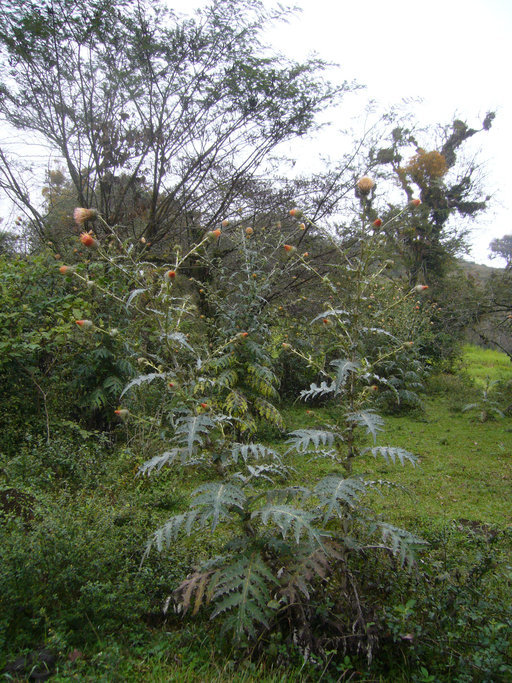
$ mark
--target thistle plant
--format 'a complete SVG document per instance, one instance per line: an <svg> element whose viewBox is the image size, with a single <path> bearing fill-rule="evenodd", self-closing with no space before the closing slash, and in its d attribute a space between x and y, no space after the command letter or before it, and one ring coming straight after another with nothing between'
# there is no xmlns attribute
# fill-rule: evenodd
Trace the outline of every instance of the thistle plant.
<svg viewBox="0 0 512 683"><path fill-rule="evenodd" d="M373 551L395 557L400 565L411 565L420 540L410 533L385 522L368 507L367 493L392 487L394 483L353 474L353 461L367 454L394 462L416 464L416 457L404 449L376 445L384 423L373 407L378 389L393 384L376 373L375 366L410 348L411 340L401 340L375 323L399 304L390 302L374 311L372 293L381 286L387 265L378 261L379 224L374 220L369 199L373 184L360 186L361 222L357 253L346 254L335 238L295 211L291 216L324 236L340 254L339 268L347 283L342 295L332 276L322 275L281 235L272 248L285 255L272 263L263 278L268 255L246 244L254 238L254 229L228 233L233 242L241 233L241 257L219 302L206 283L185 276L190 262L215 263L212 251L221 230L206 234L189 252L158 268L136 256L130 246L119 242L112 227L114 255L98 244L91 245L96 256L131 280L131 290L123 297L112 291L113 297L135 321L136 330L144 331L142 346L131 350L143 370L124 387L117 413L129 426L148 422L143 450L152 454L139 468L139 476L151 476L166 467L207 471L211 479L192 490L190 508L174 515L150 537L145 553L175 545L182 535L210 534L218 554L199 564L171 595L177 611L194 614L206 606L212 618L221 618L223 630L242 644L278 630L305 651L317 641L314 632L328 578L334 578L350 608L343 619L335 603L329 617L340 633L351 629L370 654L374 638L364 616L364 596L351 566L355 557ZM261 418L275 424L275 415L257 402L277 397L277 387L265 343L267 329L262 314L266 303L264 287L290 269L303 269L331 292L333 303L315 315L310 325L327 338L323 363L285 343L281 353L294 353L317 369L320 381L301 393L304 401L324 394L338 402L343 418L339 424L296 430L288 435L285 451L239 436L255 434L248 409L251 402ZM332 473L316 482L299 480L293 465L305 457L324 458L332 464ZM145 388L153 414L147 417L131 410L130 395ZM216 330L204 318L205 299ZM77 268L71 275L84 279ZM373 344L372 358L365 352Z"/></svg>

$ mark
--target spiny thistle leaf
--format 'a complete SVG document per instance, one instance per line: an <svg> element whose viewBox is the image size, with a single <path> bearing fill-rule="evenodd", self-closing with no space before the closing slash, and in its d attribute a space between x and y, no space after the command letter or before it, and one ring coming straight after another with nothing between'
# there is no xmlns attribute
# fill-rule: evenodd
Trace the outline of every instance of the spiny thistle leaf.
<svg viewBox="0 0 512 683"><path fill-rule="evenodd" d="M244 555L231 564L218 570L210 583L209 596L218 603L212 615L212 619L221 614L229 613L224 623L223 631L232 631L234 636L238 640L246 633L252 637L256 636L256 624L267 626L269 612L267 605L271 597L269 585L278 583L264 562L259 552L254 552L248 555Z"/></svg>
<svg viewBox="0 0 512 683"><path fill-rule="evenodd" d="M185 579L174 592L174 596L179 600L178 605L182 610L183 614L186 614L190 606L194 591L196 596L192 615L196 615L203 603L207 586L215 570L201 572L197 571Z"/></svg>
<svg viewBox="0 0 512 683"><path fill-rule="evenodd" d="M299 429L290 433L286 443L292 444L288 450L287 453L293 450L300 452L305 452L312 446L317 449L321 446L331 446L334 442L336 435L335 433L329 431L309 429Z"/></svg>
<svg viewBox="0 0 512 683"><path fill-rule="evenodd" d="M180 332L171 332L163 336L168 339L176 342L180 345L186 348L190 351L196 356L196 353L192 346L188 343L187 338L185 334Z"/></svg>
<svg viewBox="0 0 512 683"><path fill-rule="evenodd" d="M280 477L284 477L288 476L288 468L283 465L270 463L268 464L263 464L254 466L250 465L247 466L248 476L245 476L240 472L233 474L233 478L237 478L246 484L253 479L264 479L272 483L274 482L270 475L274 475Z"/></svg>
<svg viewBox="0 0 512 683"><path fill-rule="evenodd" d="M357 372L360 366L360 362L353 362L347 359L338 359L331 362L331 365L337 368L336 378L334 384L334 392L336 396L345 383L349 374Z"/></svg>
<svg viewBox="0 0 512 683"><path fill-rule="evenodd" d="M278 462L281 462L280 454L276 451L262 444L256 443L243 444L239 443L233 443L231 447L231 458L234 463L237 463L240 457L246 463L250 458L259 459L270 458Z"/></svg>
<svg viewBox="0 0 512 683"><path fill-rule="evenodd" d="M130 390L134 386L139 386L144 383L149 383L157 378L161 379L165 379L166 375L163 373L150 373L145 375L141 375L131 380L125 387L119 397L122 398L126 392Z"/></svg>
<svg viewBox="0 0 512 683"><path fill-rule="evenodd" d="M269 490L260 495L264 496L266 499L268 504L283 503L287 503L292 500L299 498L302 505L311 495L311 491L307 487L299 486L292 486L288 487L285 487L281 489L275 489Z"/></svg>
<svg viewBox="0 0 512 683"><path fill-rule="evenodd" d="M351 314L347 311L342 309L335 309L333 310L325 311L314 318L311 322L312 324L321 319L330 317L331 316L347 316L350 318ZM343 321L346 322L348 321Z"/></svg>
<svg viewBox="0 0 512 683"><path fill-rule="evenodd" d="M371 452L374 457L382 456L386 462L391 461L394 465L397 457L400 462L403 466L407 461L414 465L417 465L417 457L404 449L397 447L374 447L370 449L364 449L361 453Z"/></svg>
<svg viewBox="0 0 512 683"><path fill-rule="evenodd" d="M300 393L300 398L306 401L310 399L325 395L325 394L335 392L335 385L333 384L329 385L323 380L319 387L315 383L311 383L309 390L302 390Z"/></svg>
<svg viewBox="0 0 512 683"><path fill-rule="evenodd" d="M399 556L402 567L407 562L410 566L414 564L415 560L415 552L420 546L427 544L423 540L407 531L384 522L377 523L380 528L383 542L386 543L390 542L393 554Z"/></svg>
<svg viewBox="0 0 512 683"><path fill-rule="evenodd" d="M170 545L171 541L175 540L180 532L184 530L188 536L190 534L194 523L198 517L200 509L194 509L185 513L173 516L161 527L156 530L149 539L143 558L147 557L152 546L156 545L157 550L160 552L166 547Z"/></svg>
<svg viewBox="0 0 512 683"><path fill-rule="evenodd" d="M384 330L385 329L370 327L371 328L366 327L362 327L361 330L363 333L367 333L378 334L386 336L394 341L399 342L398 338L396 337L388 331Z"/></svg>
<svg viewBox="0 0 512 683"><path fill-rule="evenodd" d="M246 497L242 489L228 483L206 483L195 490L192 495L195 496L192 504L195 510L200 508L201 522L203 525L211 519L211 530L213 532L221 519L229 516L232 508L242 511L246 502Z"/></svg>
<svg viewBox="0 0 512 683"><path fill-rule="evenodd" d="M334 512L338 517L343 517L347 515L347 510L342 508L343 504L353 509L357 504L360 497L365 491L367 487L365 481L360 478L346 478L335 476L329 476L324 478L318 483L314 489L314 493L319 499L320 507L325 508L323 520L324 524L328 522L332 517Z"/></svg>
<svg viewBox="0 0 512 683"><path fill-rule="evenodd" d="M149 291L145 288L139 288L141 289L136 289L131 292L130 293L125 304L125 307L128 312L129 308L134 299L134 298L147 291Z"/></svg>
<svg viewBox="0 0 512 683"><path fill-rule="evenodd" d="M330 558L323 549L317 548L311 552L298 554L300 555L291 566L286 568L284 576L279 578L283 587L280 591L281 595L286 599L289 604L297 604L300 600L300 592L308 601L310 597L311 582L316 578L324 579L330 572Z"/></svg>
<svg viewBox="0 0 512 683"><path fill-rule="evenodd" d="M413 391L407 389L403 389L399 391L399 394L402 402L406 402L410 405L420 407L423 405L421 400L417 394Z"/></svg>
<svg viewBox="0 0 512 683"><path fill-rule="evenodd" d="M138 474L143 475L148 475L148 477L155 468L159 472L164 465L173 463L182 453L182 449L177 448L164 452L163 454L152 458L144 463L139 467Z"/></svg>
<svg viewBox="0 0 512 683"><path fill-rule="evenodd" d="M206 415L201 414L199 415L189 415L178 419L176 424L175 435L181 441L186 443L189 455L193 454L195 445L202 446L204 437L215 424L211 418Z"/></svg>
<svg viewBox="0 0 512 683"><path fill-rule="evenodd" d="M322 537L328 535L315 527L312 524L317 518L315 513L296 508L289 505L277 505L271 504L255 511L251 515L252 520L259 517L264 524L272 523L278 527L284 539L290 531L293 533L296 543L299 544L301 535L306 535L309 541L315 541L317 546L322 547Z"/></svg>
<svg viewBox="0 0 512 683"><path fill-rule="evenodd" d="M384 420L372 410L368 409L363 411L354 412L345 414L345 417L348 422L353 422L360 426L365 428L367 434L371 434L375 443L378 430L382 432L383 428Z"/></svg>

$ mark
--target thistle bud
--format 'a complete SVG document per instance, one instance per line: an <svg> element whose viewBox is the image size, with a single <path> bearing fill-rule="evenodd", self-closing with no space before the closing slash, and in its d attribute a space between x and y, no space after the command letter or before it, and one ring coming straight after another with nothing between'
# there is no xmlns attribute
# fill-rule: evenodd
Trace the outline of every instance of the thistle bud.
<svg viewBox="0 0 512 683"><path fill-rule="evenodd" d="M59 272L64 275L68 274L72 274L75 270L73 266L63 265L59 267Z"/></svg>
<svg viewBox="0 0 512 683"><path fill-rule="evenodd" d="M128 417L130 413L131 412L127 409L123 408L119 409L116 409L114 412L117 416L123 419Z"/></svg>
<svg viewBox="0 0 512 683"><path fill-rule="evenodd" d="M291 345L288 343L284 342L283 344L282 342L282 348L285 350L287 350L291 348Z"/></svg>
<svg viewBox="0 0 512 683"><path fill-rule="evenodd" d="M372 224L375 228L378 228L382 226L382 220L379 218L375 219Z"/></svg>
<svg viewBox="0 0 512 683"><path fill-rule="evenodd" d="M99 244L95 238L89 233L81 233L80 238L81 243L85 246L89 248L97 248Z"/></svg>
<svg viewBox="0 0 512 683"><path fill-rule="evenodd" d="M423 285L419 284L415 286L414 289L416 292L421 293L425 291L429 288L428 285Z"/></svg>
<svg viewBox="0 0 512 683"><path fill-rule="evenodd" d="M216 230L211 231L208 233L208 237L213 240L217 239L221 236L222 232L220 229L216 229Z"/></svg>
<svg viewBox="0 0 512 683"><path fill-rule="evenodd" d="M414 199L412 199L410 203L412 205L410 206L417 207L421 205L421 203L422 203L420 199L416 198Z"/></svg>
<svg viewBox="0 0 512 683"><path fill-rule="evenodd" d="M291 245L287 244L284 244L283 246L286 252L290 253L291 252L295 251L295 247Z"/></svg>
<svg viewBox="0 0 512 683"><path fill-rule="evenodd" d="M229 226L229 221L228 219L224 219L221 224L222 227L225 228Z"/></svg>
<svg viewBox="0 0 512 683"><path fill-rule="evenodd" d="M96 219L99 213L94 209L79 208L75 208L73 214L74 219L77 224L80 225L87 221L91 221Z"/></svg>
<svg viewBox="0 0 512 683"><path fill-rule="evenodd" d="M92 328L94 323L90 320L85 319L83 320L76 320L75 323L82 329L87 330Z"/></svg>
<svg viewBox="0 0 512 683"><path fill-rule="evenodd" d="M301 210L296 208L292 208L289 212L289 215L295 218L298 218L303 215Z"/></svg>
<svg viewBox="0 0 512 683"><path fill-rule="evenodd" d="M252 227L247 227L245 231L247 236L250 237L253 233L254 232Z"/></svg>
<svg viewBox="0 0 512 683"><path fill-rule="evenodd" d="M167 279L172 281L173 280L176 278L176 271L172 270L170 270L166 272L165 276Z"/></svg>

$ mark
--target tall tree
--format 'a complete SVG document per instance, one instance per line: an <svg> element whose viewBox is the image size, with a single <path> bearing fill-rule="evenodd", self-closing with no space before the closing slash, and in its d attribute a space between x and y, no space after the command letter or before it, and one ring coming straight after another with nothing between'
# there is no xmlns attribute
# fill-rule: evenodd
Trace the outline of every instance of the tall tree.
<svg viewBox="0 0 512 683"><path fill-rule="evenodd" d="M512 235L505 235L501 238L497 238L491 241L489 247L492 253L490 258L502 257L506 262L506 269L512 269Z"/></svg>
<svg viewBox="0 0 512 683"><path fill-rule="evenodd" d="M411 286L419 281L431 283L445 274L452 257L463 252L467 244L468 228L467 221L486 209L490 197L484 195L478 176L479 167L476 160L464 160L464 143L478 133L491 129L494 113L488 113L480 128L472 128L458 118L441 129L438 144L429 143L430 149L418 141L419 134L406 126L398 126L393 129L389 146L378 149L373 156L372 163L376 166L388 166L409 202L419 197L421 205L403 216L392 236L395 245L401 253ZM391 208L390 215L396 212Z"/></svg>
<svg viewBox="0 0 512 683"><path fill-rule="evenodd" d="M98 209L110 223L126 223L135 235L156 243L171 234L184 240L193 222L208 230L231 211L248 186L268 164L271 152L281 143L313 130L317 112L334 103L352 87L345 83L336 87L320 79L324 64L314 59L301 64L271 54L261 43L262 28L270 21L286 19L286 10L267 12L259 0L215 0L192 18L182 19L158 3L130 0L46 0L36 3L31 0L5 0L0 11L0 117L19 130L37 134L62 158L80 205ZM45 216L23 184L17 168L4 150L0 150L0 186L16 204L25 210L41 237L47 234Z"/></svg>

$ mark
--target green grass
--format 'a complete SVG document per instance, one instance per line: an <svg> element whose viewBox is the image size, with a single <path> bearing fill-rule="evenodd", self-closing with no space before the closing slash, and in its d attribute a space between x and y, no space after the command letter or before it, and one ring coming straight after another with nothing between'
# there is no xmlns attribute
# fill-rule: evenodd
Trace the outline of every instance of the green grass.
<svg viewBox="0 0 512 683"><path fill-rule="evenodd" d="M499 380L508 380L512 379L512 362L507 355L497 350L489 349L485 349L472 345L467 345L463 347L462 368L479 386L484 387L488 379L492 381Z"/></svg>
<svg viewBox="0 0 512 683"><path fill-rule="evenodd" d="M452 412L450 399L441 398L427 399L425 413L412 416L386 416L385 431L379 435L377 445L402 447L419 457L419 466L390 464L367 455L354 463L354 471L393 481L405 487L406 491L398 490L374 501L392 522L401 524L433 522L442 524L451 520L465 519L505 527L512 525L512 504L510 498L510 489L512 481L512 421L510 417L497 421L475 422L469 414ZM327 461L313 461L306 455L295 457L293 465L299 469L300 476L312 482L331 471L333 466ZM322 409L311 410L309 414L296 408L291 413L295 427L314 428L325 424L325 418L332 422L332 415Z"/></svg>

